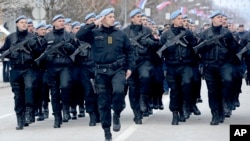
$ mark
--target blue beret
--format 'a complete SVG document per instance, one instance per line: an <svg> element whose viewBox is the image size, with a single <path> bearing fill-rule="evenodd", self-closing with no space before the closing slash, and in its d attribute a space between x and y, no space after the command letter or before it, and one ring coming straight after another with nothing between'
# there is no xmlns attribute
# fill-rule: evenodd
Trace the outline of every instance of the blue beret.
<svg viewBox="0 0 250 141"><path fill-rule="evenodd" d="M176 18L177 17L182 14L180 10L175 10L177 11L172 12L170 16L171 21L172 20Z"/></svg>
<svg viewBox="0 0 250 141"><path fill-rule="evenodd" d="M28 24L33 24L32 18L31 20L30 17L27 21Z"/></svg>
<svg viewBox="0 0 250 141"><path fill-rule="evenodd" d="M36 30L42 27L46 27L47 26L43 23L39 23L35 28Z"/></svg>
<svg viewBox="0 0 250 141"><path fill-rule="evenodd" d="M61 18L65 19L63 18L65 17L61 14L54 16L52 20L52 22L53 22Z"/></svg>
<svg viewBox="0 0 250 141"><path fill-rule="evenodd" d="M145 13L141 13L141 14L142 17L146 17L146 14Z"/></svg>
<svg viewBox="0 0 250 141"><path fill-rule="evenodd" d="M86 24L85 23L81 23L80 26L85 26Z"/></svg>
<svg viewBox="0 0 250 141"><path fill-rule="evenodd" d="M210 18L213 18L218 15L223 15L221 11L217 10L218 11L214 11L210 16Z"/></svg>
<svg viewBox="0 0 250 141"><path fill-rule="evenodd" d="M69 18L65 18L64 21L65 24L67 24L71 23L71 19Z"/></svg>
<svg viewBox="0 0 250 141"><path fill-rule="evenodd" d="M189 17L187 15L183 15L183 19L187 19Z"/></svg>
<svg viewBox="0 0 250 141"><path fill-rule="evenodd" d="M80 22L76 21L71 24L72 28L77 27L75 26L80 26Z"/></svg>
<svg viewBox="0 0 250 141"><path fill-rule="evenodd" d="M17 22L22 19L26 19L28 18L24 15L20 16L15 20L15 23L17 23Z"/></svg>
<svg viewBox="0 0 250 141"><path fill-rule="evenodd" d="M86 21L91 18L95 18L96 16L97 15L93 12L94 13L90 13L86 15L85 20Z"/></svg>
<svg viewBox="0 0 250 141"><path fill-rule="evenodd" d="M118 21L114 22L114 25L112 26L117 26L122 24Z"/></svg>
<svg viewBox="0 0 250 141"><path fill-rule="evenodd" d="M100 15L96 15L96 17L94 18L98 19L102 16Z"/></svg>
<svg viewBox="0 0 250 141"><path fill-rule="evenodd" d="M100 16L105 16L111 13L114 13L114 8L109 8L102 10L100 14Z"/></svg>
<svg viewBox="0 0 250 141"><path fill-rule="evenodd" d="M138 14L142 14L141 10L139 9L135 9L131 11L129 15L130 17L131 18Z"/></svg>
<svg viewBox="0 0 250 141"><path fill-rule="evenodd" d="M54 27L50 24L49 24L44 27L47 29L52 28Z"/></svg>

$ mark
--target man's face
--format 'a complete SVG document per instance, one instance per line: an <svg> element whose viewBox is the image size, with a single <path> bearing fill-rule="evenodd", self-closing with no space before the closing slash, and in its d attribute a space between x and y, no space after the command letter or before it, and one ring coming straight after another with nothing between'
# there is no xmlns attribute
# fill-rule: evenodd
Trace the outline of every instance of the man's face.
<svg viewBox="0 0 250 141"><path fill-rule="evenodd" d="M109 27L113 26L115 21L115 17L114 13L109 13L111 14L106 15L102 21L103 26L108 27Z"/></svg>
<svg viewBox="0 0 250 141"><path fill-rule="evenodd" d="M137 14L131 18L132 23L135 25L141 25L142 23L142 19L141 14Z"/></svg>
<svg viewBox="0 0 250 141"><path fill-rule="evenodd" d="M186 17L184 20L183 18L183 26L184 28L188 28L189 26L189 21Z"/></svg>
<svg viewBox="0 0 250 141"><path fill-rule="evenodd" d="M242 26L238 28L239 33L240 32L243 32L245 30L244 27L243 28Z"/></svg>
<svg viewBox="0 0 250 141"><path fill-rule="evenodd" d="M172 21L174 25L174 27L178 27L183 26L183 19L182 15L177 16L173 21Z"/></svg>
<svg viewBox="0 0 250 141"><path fill-rule="evenodd" d="M95 18L91 18L87 20L86 23L86 24L90 24L94 22L96 19Z"/></svg>
<svg viewBox="0 0 250 141"><path fill-rule="evenodd" d="M64 25L65 29L67 32L71 32L72 28L71 24L69 23L68 23Z"/></svg>
<svg viewBox="0 0 250 141"><path fill-rule="evenodd" d="M60 29L65 28L64 19L62 18L58 19L57 20L53 22L53 24L55 28L56 29Z"/></svg>
<svg viewBox="0 0 250 141"><path fill-rule="evenodd" d="M32 23L30 24L28 24L28 32L33 33L34 31L34 27Z"/></svg>
<svg viewBox="0 0 250 141"><path fill-rule="evenodd" d="M44 27L42 27L36 30L36 31L39 36L45 36L46 32L46 28Z"/></svg>
<svg viewBox="0 0 250 141"><path fill-rule="evenodd" d="M223 16L222 15L218 15L216 16L211 19L214 26L221 26L223 23Z"/></svg>
<svg viewBox="0 0 250 141"><path fill-rule="evenodd" d="M17 26L19 31L22 31L27 30L28 26L27 21L27 19L22 19L20 20L16 23L16 27Z"/></svg>
<svg viewBox="0 0 250 141"><path fill-rule="evenodd" d="M145 16L141 17L142 24L145 26L149 23L147 23L147 18L148 17Z"/></svg>
<svg viewBox="0 0 250 141"><path fill-rule="evenodd" d="M72 33L76 34L79 30L80 28L80 26L74 26L76 27L72 28Z"/></svg>

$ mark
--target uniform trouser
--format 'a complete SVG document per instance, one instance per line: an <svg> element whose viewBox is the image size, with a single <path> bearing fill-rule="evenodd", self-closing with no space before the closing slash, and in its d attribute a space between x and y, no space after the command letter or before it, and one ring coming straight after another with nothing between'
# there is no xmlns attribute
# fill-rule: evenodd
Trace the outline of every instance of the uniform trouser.
<svg viewBox="0 0 250 141"><path fill-rule="evenodd" d="M139 102L140 100L144 100L147 104L147 102L150 92L150 88L151 80L150 82L151 76L151 72L153 68L153 66L150 61L146 61L143 63L135 70L134 71L128 81L129 89L129 95L130 105L133 110L139 110L140 108Z"/></svg>
<svg viewBox="0 0 250 141"><path fill-rule="evenodd" d="M191 66L187 65L174 66L174 67L169 65L167 69L167 79L170 89L170 102L169 107L170 111L181 111L183 106L184 101L188 106L190 104L190 100L192 89L192 83L193 71Z"/></svg>
<svg viewBox="0 0 250 141"><path fill-rule="evenodd" d="M97 112L98 107L97 100L97 95L98 94L94 93L94 89L92 88L96 87L94 85L92 86L90 79L94 79L94 74L93 67L89 67L83 66L81 68L80 76L81 80L81 84L83 88L85 96L84 95L85 99L85 104L86 112L89 113L93 112Z"/></svg>
<svg viewBox="0 0 250 141"><path fill-rule="evenodd" d="M110 74L105 74L97 73L95 78L96 88L97 86L98 102L98 107L100 114L100 118L102 126L102 128L110 128L111 124L111 103L112 105L113 110L117 115L121 115L120 114L124 108L125 102L125 93L124 91L126 79L125 81L125 71L123 70L118 70L117 72Z"/></svg>
<svg viewBox="0 0 250 141"><path fill-rule="evenodd" d="M10 80L9 81L10 77L9 79L10 67L10 61L3 61L3 72L2 70L3 76L3 82L9 82Z"/></svg>
<svg viewBox="0 0 250 141"><path fill-rule="evenodd" d="M201 97L200 96L201 84L201 75L199 70L199 66L197 65L198 66L193 66L193 78L192 87L193 87L191 95L192 96L191 99L191 104L194 105L196 104L197 98Z"/></svg>
<svg viewBox="0 0 250 141"><path fill-rule="evenodd" d="M71 71L70 67L66 66L58 67L59 66L55 67L51 66L52 67L49 67L47 71L48 71L49 82L48 84L50 88L51 92L51 97L52 107L54 114L58 114L61 113L62 105L62 104L68 107L69 106L69 102L71 90L72 79L71 75Z"/></svg>
<svg viewBox="0 0 250 141"><path fill-rule="evenodd" d="M42 89L42 93L43 97L42 95L44 104L43 106L47 106L48 102L50 102L50 97L49 93L50 89L49 91L49 85L48 87L49 79L48 81L49 76L47 71L46 70L43 74L43 79L42 77L43 80L42 85L43 85Z"/></svg>
<svg viewBox="0 0 250 141"><path fill-rule="evenodd" d="M162 96L164 91L163 84L164 76L163 72L162 65L157 65L159 66L154 66L154 68L152 72L151 81L152 79L151 84L151 96L153 99L153 103L156 104L162 104Z"/></svg>
<svg viewBox="0 0 250 141"><path fill-rule="evenodd" d="M34 88L36 80L36 74L33 69L18 69L12 68L12 69L10 72L10 82L12 89L12 91L14 94L15 105L14 108L17 115L21 115L25 112L25 108L28 107L29 107L33 108L34 104Z"/></svg>
<svg viewBox="0 0 250 141"><path fill-rule="evenodd" d="M210 107L212 113L216 111L217 111L221 114L225 113L223 111L224 108L228 108L228 101L232 92L232 84L233 73L233 69L232 65L228 63L225 63L221 65L217 64L211 64L205 65L205 78L208 90L209 107Z"/></svg>
<svg viewBox="0 0 250 141"><path fill-rule="evenodd" d="M37 77L36 82L37 80L37 86L35 88L36 92L34 93L36 93L34 98L35 100L35 109L38 110L40 108L42 108L43 96L43 79L44 71L40 70L36 70Z"/></svg>
<svg viewBox="0 0 250 141"><path fill-rule="evenodd" d="M85 107L83 106L84 104L84 98L85 92L84 94L82 83L81 85L82 79L81 74L82 68L79 66L77 65L73 67L73 76L72 74L73 80L72 93L70 99L70 105L72 108L76 108L77 105L79 105L79 107Z"/></svg>

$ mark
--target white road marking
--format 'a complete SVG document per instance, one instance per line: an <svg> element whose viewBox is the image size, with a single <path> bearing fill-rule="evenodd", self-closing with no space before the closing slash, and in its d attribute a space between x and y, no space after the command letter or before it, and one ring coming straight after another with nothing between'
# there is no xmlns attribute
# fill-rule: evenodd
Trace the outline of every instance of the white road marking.
<svg viewBox="0 0 250 141"><path fill-rule="evenodd" d="M0 116L0 119L6 118L15 114L16 113L10 113L8 114L7 114Z"/></svg>

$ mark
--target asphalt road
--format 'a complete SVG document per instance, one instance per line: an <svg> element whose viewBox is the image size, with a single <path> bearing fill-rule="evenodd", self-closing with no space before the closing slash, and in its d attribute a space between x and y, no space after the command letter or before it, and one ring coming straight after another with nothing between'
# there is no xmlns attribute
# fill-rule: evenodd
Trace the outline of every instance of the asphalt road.
<svg viewBox="0 0 250 141"><path fill-rule="evenodd" d="M202 91L202 95L203 103L199 103L198 106L202 114L198 116L191 115L190 119L183 123L181 123L177 126L171 126L172 115L168 108L169 100L169 95L164 95L163 99L165 108L162 110L154 110L154 114L149 117L144 117L142 125L135 125L133 121L133 115L129 105L128 98L126 98L127 105L125 110L121 113L121 123L122 127L120 132L112 132L113 136L113 141L229 141L229 126L232 124L242 124L250 125L250 112L249 108L250 104L250 87L243 83L242 90L243 91L240 97L241 106L234 111L232 117L226 119L225 122L217 126L212 126L209 124L211 119L211 114L208 106L207 91L205 82L203 80ZM58 129L53 128L53 117L51 114L51 104L50 107L50 118L43 121L37 121L29 126L24 128L24 130L17 131L15 128L16 126L16 119L14 111L14 102L12 93L10 87L2 87L0 90L0 141L104 141L104 134L99 123L94 127L88 127L89 119L87 113L85 118L79 118L76 120L71 120L67 123L65 123ZM4 85L1 80L0 85Z"/></svg>

